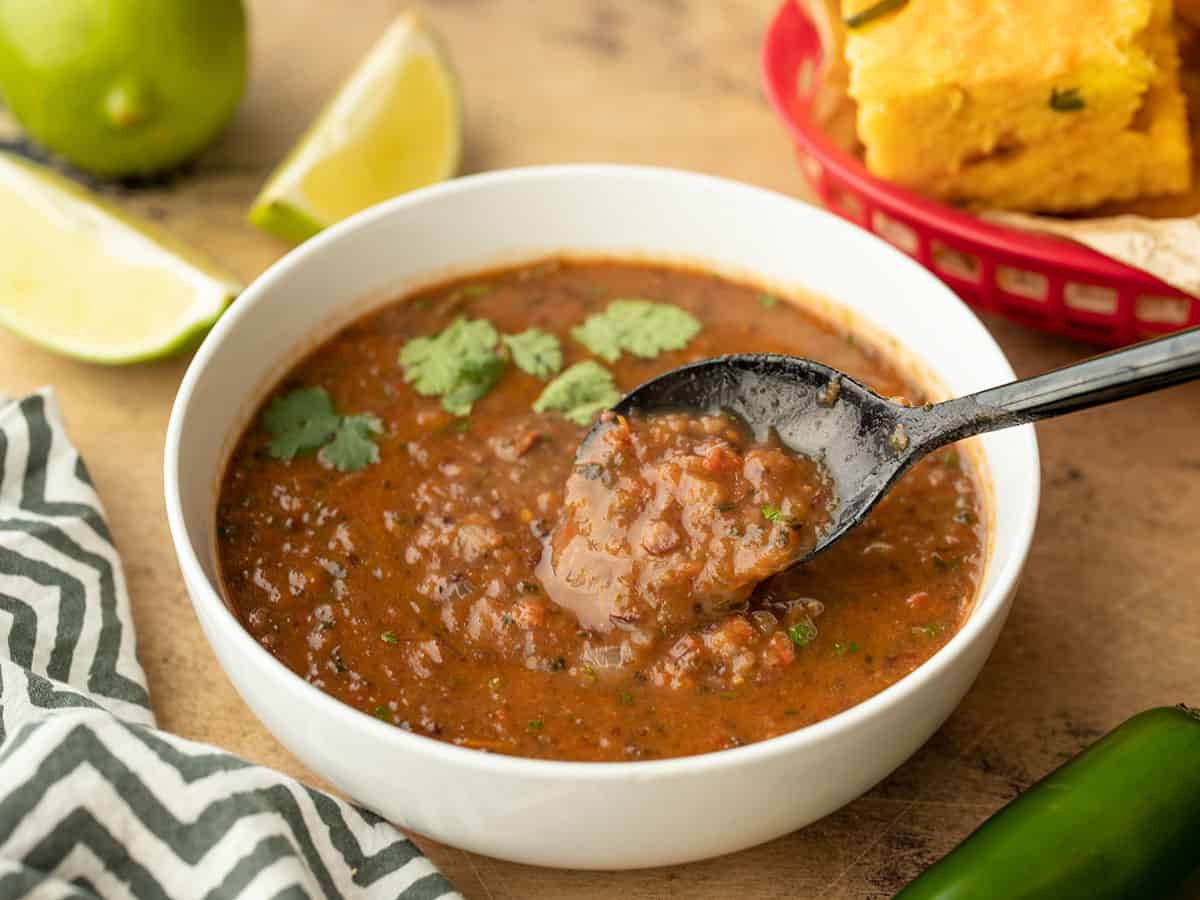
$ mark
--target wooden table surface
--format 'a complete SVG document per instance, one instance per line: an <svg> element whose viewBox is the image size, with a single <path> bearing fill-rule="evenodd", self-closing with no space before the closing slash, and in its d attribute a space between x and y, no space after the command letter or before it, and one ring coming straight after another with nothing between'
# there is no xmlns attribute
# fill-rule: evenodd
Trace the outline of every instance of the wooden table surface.
<svg viewBox="0 0 1200 900"><path fill-rule="evenodd" d="M1044 485L1038 536L1011 619L979 681L945 727L913 759L868 795L808 829L730 857L669 869L611 874L542 870L473 855L417 838L467 898L734 897L885 898L1023 788L1126 717L1148 706L1200 699L1200 606L1195 598L1200 559L1195 550L1200 502L1200 385L1192 385L1040 426ZM805 196L787 141L763 100L757 69L758 42L776 0L559 0L439 0L424 7L449 40L466 87L468 171L550 162L613 161L658 164L710 172ZM17 394L48 383L58 389L69 429L91 468L126 563L140 647L160 725L315 781L253 718L220 671L193 617L168 539L160 477L165 424L187 359L129 368L101 368L60 359L0 333L0 393ZM121 202L157 220L249 280L288 248L244 224L244 211L262 181L401 4L392 0L256 0L250 3L254 60L250 90L232 127L189 173L160 188L111 191ZM997 321L987 322L1021 375L1076 361L1090 349Z"/></svg>

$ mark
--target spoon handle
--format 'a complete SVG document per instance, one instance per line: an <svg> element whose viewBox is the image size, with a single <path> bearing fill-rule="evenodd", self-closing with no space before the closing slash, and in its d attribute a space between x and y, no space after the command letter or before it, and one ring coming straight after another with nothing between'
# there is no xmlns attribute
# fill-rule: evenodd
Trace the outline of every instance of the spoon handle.
<svg viewBox="0 0 1200 900"><path fill-rule="evenodd" d="M906 425L914 448L924 453L951 441L977 434L1044 419L1146 393L1200 378L1200 328L1193 328L1101 355L1057 370L937 404L925 410L915 410Z"/></svg>

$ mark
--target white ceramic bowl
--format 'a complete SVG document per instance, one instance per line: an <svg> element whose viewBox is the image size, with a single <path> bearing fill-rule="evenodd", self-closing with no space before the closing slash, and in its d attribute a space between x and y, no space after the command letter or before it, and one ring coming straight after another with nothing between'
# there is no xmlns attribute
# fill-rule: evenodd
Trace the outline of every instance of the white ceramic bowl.
<svg viewBox="0 0 1200 900"><path fill-rule="evenodd" d="M554 762L486 754L440 742L384 724L325 695L279 663L244 631L220 597L214 559L215 494L229 448L260 398L303 348L355 314L433 279L558 252L693 261L718 272L752 277L781 291L805 289L830 298L865 325L891 335L955 395L1013 379L1011 367L979 321L932 275L888 245L812 206L770 192L710 177L667 170L610 166L555 166L475 175L404 196L359 214L302 245L264 273L217 323L186 372L170 419L165 458L166 503L176 551L197 616L224 670L257 716L302 762L353 798L406 828L468 850L525 863L572 868L627 868L678 863L743 849L809 824L864 793L910 756L945 720L978 674L1004 622L1032 536L1038 499L1039 465L1034 433L1028 426L977 439L992 488L992 540L982 593L970 618L943 650L915 672L867 701L826 721L761 743L689 758L623 763Z"/></svg>

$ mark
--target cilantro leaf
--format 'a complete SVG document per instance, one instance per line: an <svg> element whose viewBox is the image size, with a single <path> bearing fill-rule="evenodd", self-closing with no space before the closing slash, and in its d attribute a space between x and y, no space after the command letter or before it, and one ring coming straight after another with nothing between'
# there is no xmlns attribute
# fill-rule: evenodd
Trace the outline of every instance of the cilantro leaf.
<svg viewBox="0 0 1200 900"><path fill-rule="evenodd" d="M633 355L645 358L654 358L662 352L683 349L700 330L700 323L685 311L672 305L642 301L616 301L621 307L622 313L632 320L635 314L640 321L631 324L626 346Z"/></svg>
<svg viewBox="0 0 1200 900"><path fill-rule="evenodd" d="M262 422L272 438L268 446L271 455L281 460L290 460L301 452L314 450L322 446L337 429L339 421L329 394L321 387L313 387L293 391L283 396L274 398L264 412Z"/></svg>
<svg viewBox="0 0 1200 900"><path fill-rule="evenodd" d="M359 414L341 418L332 441L324 446L318 454L319 461L342 472L350 472L358 470L379 461L379 450L372 438L384 430L379 418L369 414Z"/></svg>
<svg viewBox="0 0 1200 900"><path fill-rule="evenodd" d="M426 396L440 396L446 410L457 415L465 415L470 412L471 406L491 388L502 372L504 362L495 351L500 337L490 322L459 317L443 331L435 336L414 338L401 349L398 361L404 369L404 378L419 393Z"/></svg>
<svg viewBox="0 0 1200 900"><path fill-rule="evenodd" d="M621 396L609 371L594 361L588 360L572 365L546 386L533 405L534 412L559 411L568 419L581 426L587 426L596 414L617 402Z"/></svg>
<svg viewBox="0 0 1200 900"><path fill-rule="evenodd" d="M405 370L405 379L420 393L427 396L441 396L455 387L466 363L479 361L492 357L499 336L488 320L474 320L458 317L443 331L435 336L414 338L400 350L399 363Z"/></svg>
<svg viewBox="0 0 1200 900"><path fill-rule="evenodd" d="M465 416L469 414L475 401L486 395L503 373L505 362L500 356L490 356L463 360L454 386L442 395L442 407L456 416Z"/></svg>
<svg viewBox="0 0 1200 900"><path fill-rule="evenodd" d="M616 362L623 351L650 360L665 351L682 349L701 329L700 323L690 314L676 306L640 299L621 299L612 301L604 312L593 315L571 331L571 336L594 354L610 362Z"/></svg>
<svg viewBox="0 0 1200 900"><path fill-rule="evenodd" d="M620 322L606 312L590 316L583 324L572 329L570 333L572 338L586 347L590 352L611 363L618 360L622 352L624 331Z"/></svg>
<svg viewBox="0 0 1200 900"><path fill-rule="evenodd" d="M272 437L267 450L276 458L290 462L298 453L320 449L318 459L323 464L345 472L355 471L379 460L379 451L371 436L382 432L383 428L378 418L370 414L343 416L337 414L329 394L321 387L300 388L273 400L263 414L262 423Z"/></svg>
<svg viewBox="0 0 1200 900"><path fill-rule="evenodd" d="M518 334L503 336L503 342L507 347L516 366L527 373L543 379L551 376L561 369L563 360L562 348L557 338L546 331L536 328L531 328Z"/></svg>

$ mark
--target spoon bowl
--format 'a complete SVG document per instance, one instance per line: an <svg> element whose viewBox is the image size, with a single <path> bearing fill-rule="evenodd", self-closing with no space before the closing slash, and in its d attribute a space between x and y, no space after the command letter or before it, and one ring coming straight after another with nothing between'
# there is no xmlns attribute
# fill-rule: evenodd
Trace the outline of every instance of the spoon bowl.
<svg viewBox="0 0 1200 900"><path fill-rule="evenodd" d="M639 386L612 408L618 414L639 416L670 411L733 414L748 424L760 442L772 431L790 451L818 462L833 485L834 504L829 511L829 521L813 548L792 562L793 566L811 559L859 522L916 458L905 451L907 406L882 397L841 372L813 360L776 354L734 354L700 361L674 369ZM596 426L584 440L585 445L601 426Z"/></svg>
<svg viewBox="0 0 1200 900"><path fill-rule="evenodd" d="M808 561L860 523L905 471L930 451L968 436L1051 417L1167 387L1200 377L1200 329L1192 329L1145 342L1037 376L940 403L911 407L882 397L837 370L808 359L772 354L735 354L700 361L674 369L637 387L612 408L618 414L643 416L663 412L724 413L739 416L762 441L773 431L787 448L820 464L832 482L834 499L827 524L812 549L788 563L789 567ZM597 433L598 425L584 438L583 447Z"/></svg>

